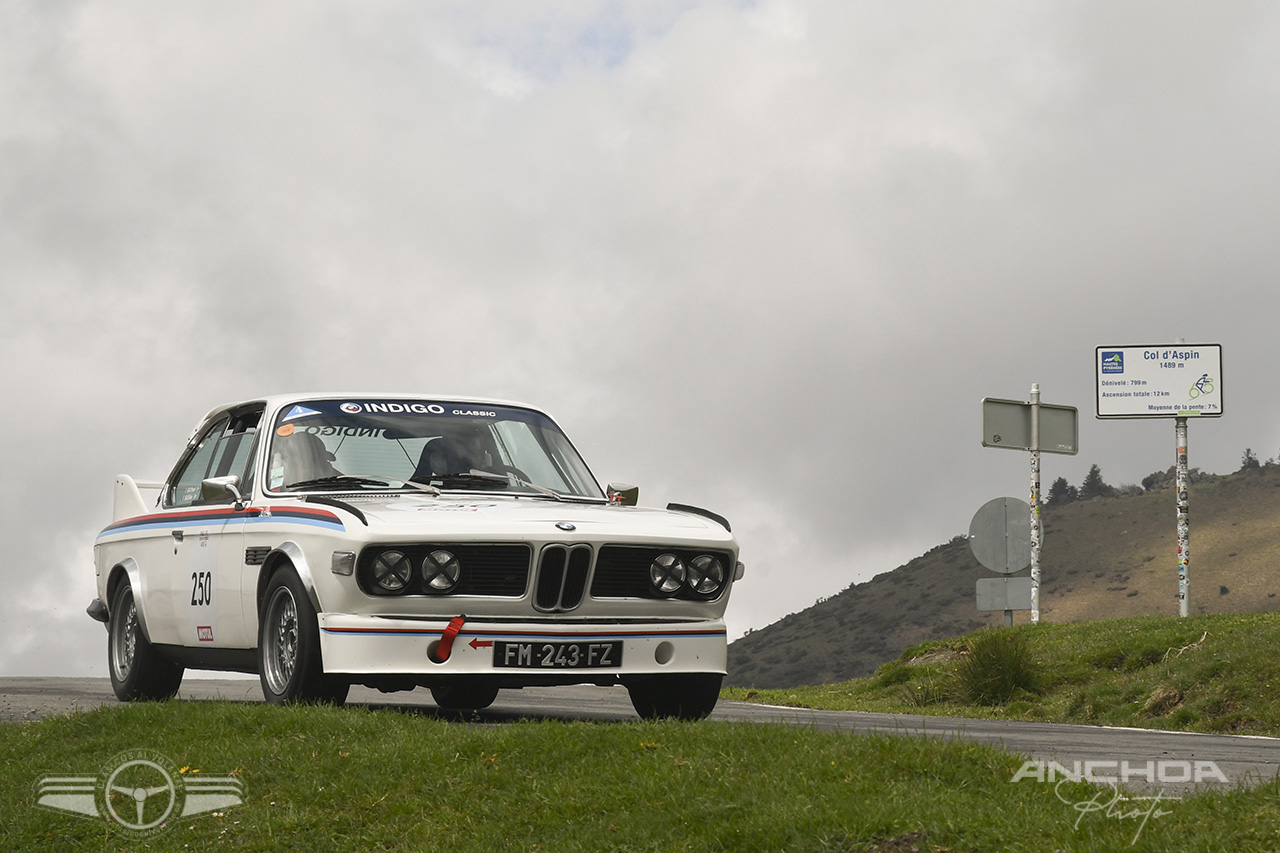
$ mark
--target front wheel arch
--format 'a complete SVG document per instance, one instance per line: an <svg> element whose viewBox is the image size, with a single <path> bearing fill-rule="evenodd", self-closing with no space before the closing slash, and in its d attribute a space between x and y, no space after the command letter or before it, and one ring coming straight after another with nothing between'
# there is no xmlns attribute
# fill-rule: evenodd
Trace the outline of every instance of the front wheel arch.
<svg viewBox="0 0 1280 853"><path fill-rule="evenodd" d="M350 685L349 681L337 676L325 674L320 649L317 613L307 589L293 566L283 563L270 572L258 609L257 659L261 685L265 699L272 704L308 702L344 703Z"/></svg>
<svg viewBox="0 0 1280 853"><path fill-rule="evenodd" d="M275 574L281 571L291 571L295 573L316 613L324 611L314 581L314 575L303 551L296 543L286 541L272 550L264 561L258 575L255 600L256 613L260 614L268 586Z"/></svg>

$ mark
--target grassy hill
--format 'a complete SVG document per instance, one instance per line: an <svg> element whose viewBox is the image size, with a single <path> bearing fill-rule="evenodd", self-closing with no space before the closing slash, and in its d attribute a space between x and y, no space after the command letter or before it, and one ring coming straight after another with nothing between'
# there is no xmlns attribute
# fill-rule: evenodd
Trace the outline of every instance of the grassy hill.
<svg viewBox="0 0 1280 853"><path fill-rule="evenodd" d="M978 612L975 605L976 580L996 575L975 561L964 533L900 567L862 583L730 644L727 686L778 688L843 681L866 676L911 646L1001 624L1003 614ZM1042 552L1042 622L1058 623L1148 615L1177 616L1176 506L1172 488L1138 494L1080 501L1044 510L1045 540ZM1206 476L1193 483L1190 495L1191 529L1190 613L1195 614L1280 610L1280 464L1223 476ZM1026 622L1030 614L1018 611L1014 621Z"/></svg>
<svg viewBox="0 0 1280 853"><path fill-rule="evenodd" d="M1206 614L1184 618L1142 616L1123 619L1017 626L1011 629L982 630L960 637L923 643L877 669L871 677L835 683L777 689L731 688L724 692L729 699L821 709L1075 723L1172 730L1280 736L1280 697L1273 686L1280 683L1280 660L1270 651L1280 644L1280 611L1237 614Z"/></svg>

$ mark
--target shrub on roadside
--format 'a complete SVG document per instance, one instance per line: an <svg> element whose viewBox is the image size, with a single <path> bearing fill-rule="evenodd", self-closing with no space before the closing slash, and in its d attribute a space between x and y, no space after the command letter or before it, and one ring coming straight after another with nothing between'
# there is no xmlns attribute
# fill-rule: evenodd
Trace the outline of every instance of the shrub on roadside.
<svg viewBox="0 0 1280 853"><path fill-rule="evenodd" d="M1006 703L1020 691L1037 694L1039 688L1039 677L1027 634L1021 631L990 629L971 636L956 669L956 690L961 700L974 705L994 705Z"/></svg>

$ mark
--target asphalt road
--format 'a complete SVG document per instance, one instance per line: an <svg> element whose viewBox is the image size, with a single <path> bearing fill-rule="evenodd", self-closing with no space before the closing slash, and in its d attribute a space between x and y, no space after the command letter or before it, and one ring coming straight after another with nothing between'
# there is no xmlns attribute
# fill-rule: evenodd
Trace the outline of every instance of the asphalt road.
<svg viewBox="0 0 1280 853"><path fill-rule="evenodd" d="M1197 786L1208 788L1252 784L1275 777L1280 770L1280 738L1204 734L1066 724L984 720L856 712L820 711L721 701L710 720L805 726L819 730L963 739L995 744L1042 762L1054 762L1068 769L1087 768L1095 778L1128 776L1122 780L1139 789L1158 788L1175 795ZM637 720L624 689L578 686L501 691L492 708L463 717L438 710L425 689L387 694L361 687L352 688L348 703L489 724L526 719L580 720L625 722ZM117 704L107 679L0 677L0 722L32 721L55 715ZM257 679L186 679L178 698L195 701L262 701Z"/></svg>

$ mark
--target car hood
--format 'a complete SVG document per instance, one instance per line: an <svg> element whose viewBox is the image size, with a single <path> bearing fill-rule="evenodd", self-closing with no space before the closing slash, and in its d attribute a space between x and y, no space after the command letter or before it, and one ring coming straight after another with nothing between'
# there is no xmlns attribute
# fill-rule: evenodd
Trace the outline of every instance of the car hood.
<svg viewBox="0 0 1280 853"><path fill-rule="evenodd" d="M733 537L725 527L715 521L690 512L651 508L555 501L538 498L520 498L485 496L439 496L396 495L383 497L365 496L340 498L342 502L360 510L367 519L372 533L381 530L401 536L415 526L428 535L434 531L462 534L551 538L576 532L577 538L622 537L633 539L682 538L731 542Z"/></svg>

